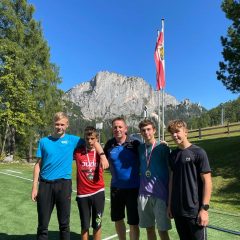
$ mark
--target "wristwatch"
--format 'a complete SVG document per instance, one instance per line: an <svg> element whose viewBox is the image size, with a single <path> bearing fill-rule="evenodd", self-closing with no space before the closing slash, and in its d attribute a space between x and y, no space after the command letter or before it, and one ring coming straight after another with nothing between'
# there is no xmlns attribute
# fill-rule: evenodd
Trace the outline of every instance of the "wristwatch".
<svg viewBox="0 0 240 240"><path fill-rule="evenodd" d="M203 210L208 211L209 207L209 204L203 204L201 207L201 209L205 209Z"/></svg>

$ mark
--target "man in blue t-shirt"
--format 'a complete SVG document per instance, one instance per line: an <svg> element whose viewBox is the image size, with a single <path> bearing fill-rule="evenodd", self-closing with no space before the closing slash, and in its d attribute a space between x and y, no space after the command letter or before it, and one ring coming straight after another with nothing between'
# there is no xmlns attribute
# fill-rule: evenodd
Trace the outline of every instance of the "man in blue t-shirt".
<svg viewBox="0 0 240 240"><path fill-rule="evenodd" d="M124 119L119 117L112 120L112 129L114 137L107 142L104 148L104 151L108 159L110 167L110 171L112 176L111 183L111 220L115 222L115 226L118 236L119 240L126 240L126 227L124 222L125 214L125 208L127 213L127 222L130 228L130 240L139 240L139 228L138 226L139 220L137 208L137 201L139 185L139 170L138 147L140 142L137 140L131 140L127 135L127 127L126 123Z"/></svg>
<svg viewBox="0 0 240 240"><path fill-rule="evenodd" d="M139 225L142 228L146 228L148 240L157 239L155 228L156 223L158 231L161 240L169 240L168 231L171 227L171 222L167 215L168 186L169 177L168 162L170 150L166 144L161 144L156 141L155 136L156 131L155 124L151 120L145 119L139 123L139 129L141 134L144 139L144 143L140 144L139 148L140 170L140 185L138 201Z"/></svg>
<svg viewBox="0 0 240 240"><path fill-rule="evenodd" d="M54 205L56 205L58 221L59 222L60 238L62 240L70 240L70 234L69 224L70 220L70 210L72 186L71 176L72 174L72 169L73 153L76 147L84 143L84 141L79 137L65 133L68 126L68 116L62 112L57 112L54 117L54 131L52 135L40 139L36 156L38 160L34 167L33 175L32 198L33 201L37 201L38 220L37 239L40 240L48 240L48 226ZM104 153L99 143L96 143L96 151L99 153ZM106 163L103 157L102 166L104 168L108 167L108 163Z"/></svg>

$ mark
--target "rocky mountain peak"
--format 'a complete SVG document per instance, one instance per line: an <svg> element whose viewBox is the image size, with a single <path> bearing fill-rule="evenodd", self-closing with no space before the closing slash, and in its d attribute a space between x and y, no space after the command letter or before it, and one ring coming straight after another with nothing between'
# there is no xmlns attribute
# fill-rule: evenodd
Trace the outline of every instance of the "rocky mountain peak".
<svg viewBox="0 0 240 240"><path fill-rule="evenodd" d="M76 85L65 93L65 98L73 102L80 107L84 118L89 120L96 119L109 119L118 116L142 116L144 107L146 106L148 110L148 114L157 115L157 110L158 98L157 93L143 78L131 76L133 77L124 76L116 73L105 71L97 73L90 81ZM179 103L176 98L166 93L165 94L165 106L170 105L175 106Z"/></svg>

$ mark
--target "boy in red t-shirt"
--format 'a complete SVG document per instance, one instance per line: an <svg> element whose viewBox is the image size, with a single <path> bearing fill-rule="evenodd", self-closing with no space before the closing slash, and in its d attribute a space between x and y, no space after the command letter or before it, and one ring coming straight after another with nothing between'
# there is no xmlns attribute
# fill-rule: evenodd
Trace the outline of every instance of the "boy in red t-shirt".
<svg viewBox="0 0 240 240"><path fill-rule="evenodd" d="M77 149L74 154L74 159L76 160L77 168L77 200L81 223L81 236L83 240L87 240L89 237L90 219L92 215L93 240L101 240L101 229L102 217L104 209L105 197L104 189L103 170L100 164L100 155L104 155L104 152L97 154L93 144L98 141L98 133L94 127L86 127L84 135L86 144Z"/></svg>

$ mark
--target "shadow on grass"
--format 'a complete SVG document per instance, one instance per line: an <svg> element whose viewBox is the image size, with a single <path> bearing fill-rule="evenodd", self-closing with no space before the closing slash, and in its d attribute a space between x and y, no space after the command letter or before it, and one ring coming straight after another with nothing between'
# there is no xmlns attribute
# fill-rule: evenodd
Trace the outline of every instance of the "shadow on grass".
<svg viewBox="0 0 240 240"><path fill-rule="evenodd" d="M235 200L231 199L221 200L223 199L219 200L214 200L216 199L212 200L211 201L215 203L220 203L224 204L233 205L239 206L240 202L240 200L236 199Z"/></svg>
<svg viewBox="0 0 240 240"><path fill-rule="evenodd" d="M5 233L0 233L0 240L36 240L36 234L17 235L9 235ZM59 240L59 232L55 231L49 231L49 234L48 239L51 240ZM71 240L77 240L81 239L81 238L80 234L79 234L72 232L71 233ZM94 237L90 236L89 240L93 240L93 238Z"/></svg>
<svg viewBox="0 0 240 240"><path fill-rule="evenodd" d="M204 139L196 142L195 144L203 148L207 153L212 171L212 176L217 178L222 179L222 184L218 182L217 188L216 195L221 196L219 201L216 199L212 200L213 202L226 204L235 206L239 206L240 202L239 196L240 182L240 136L236 136L232 137L227 137L214 139L210 139L206 140Z"/></svg>
<svg viewBox="0 0 240 240"><path fill-rule="evenodd" d="M219 138L215 139L203 140L196 142L196 145L198 145L202 147L207 153L212 170L212 175L215 176L221 176L224 178L235 178L239 180L240 180L240 149L239 145L240 141L240 136L234 136L236 137L231 137Z"/></svg>

